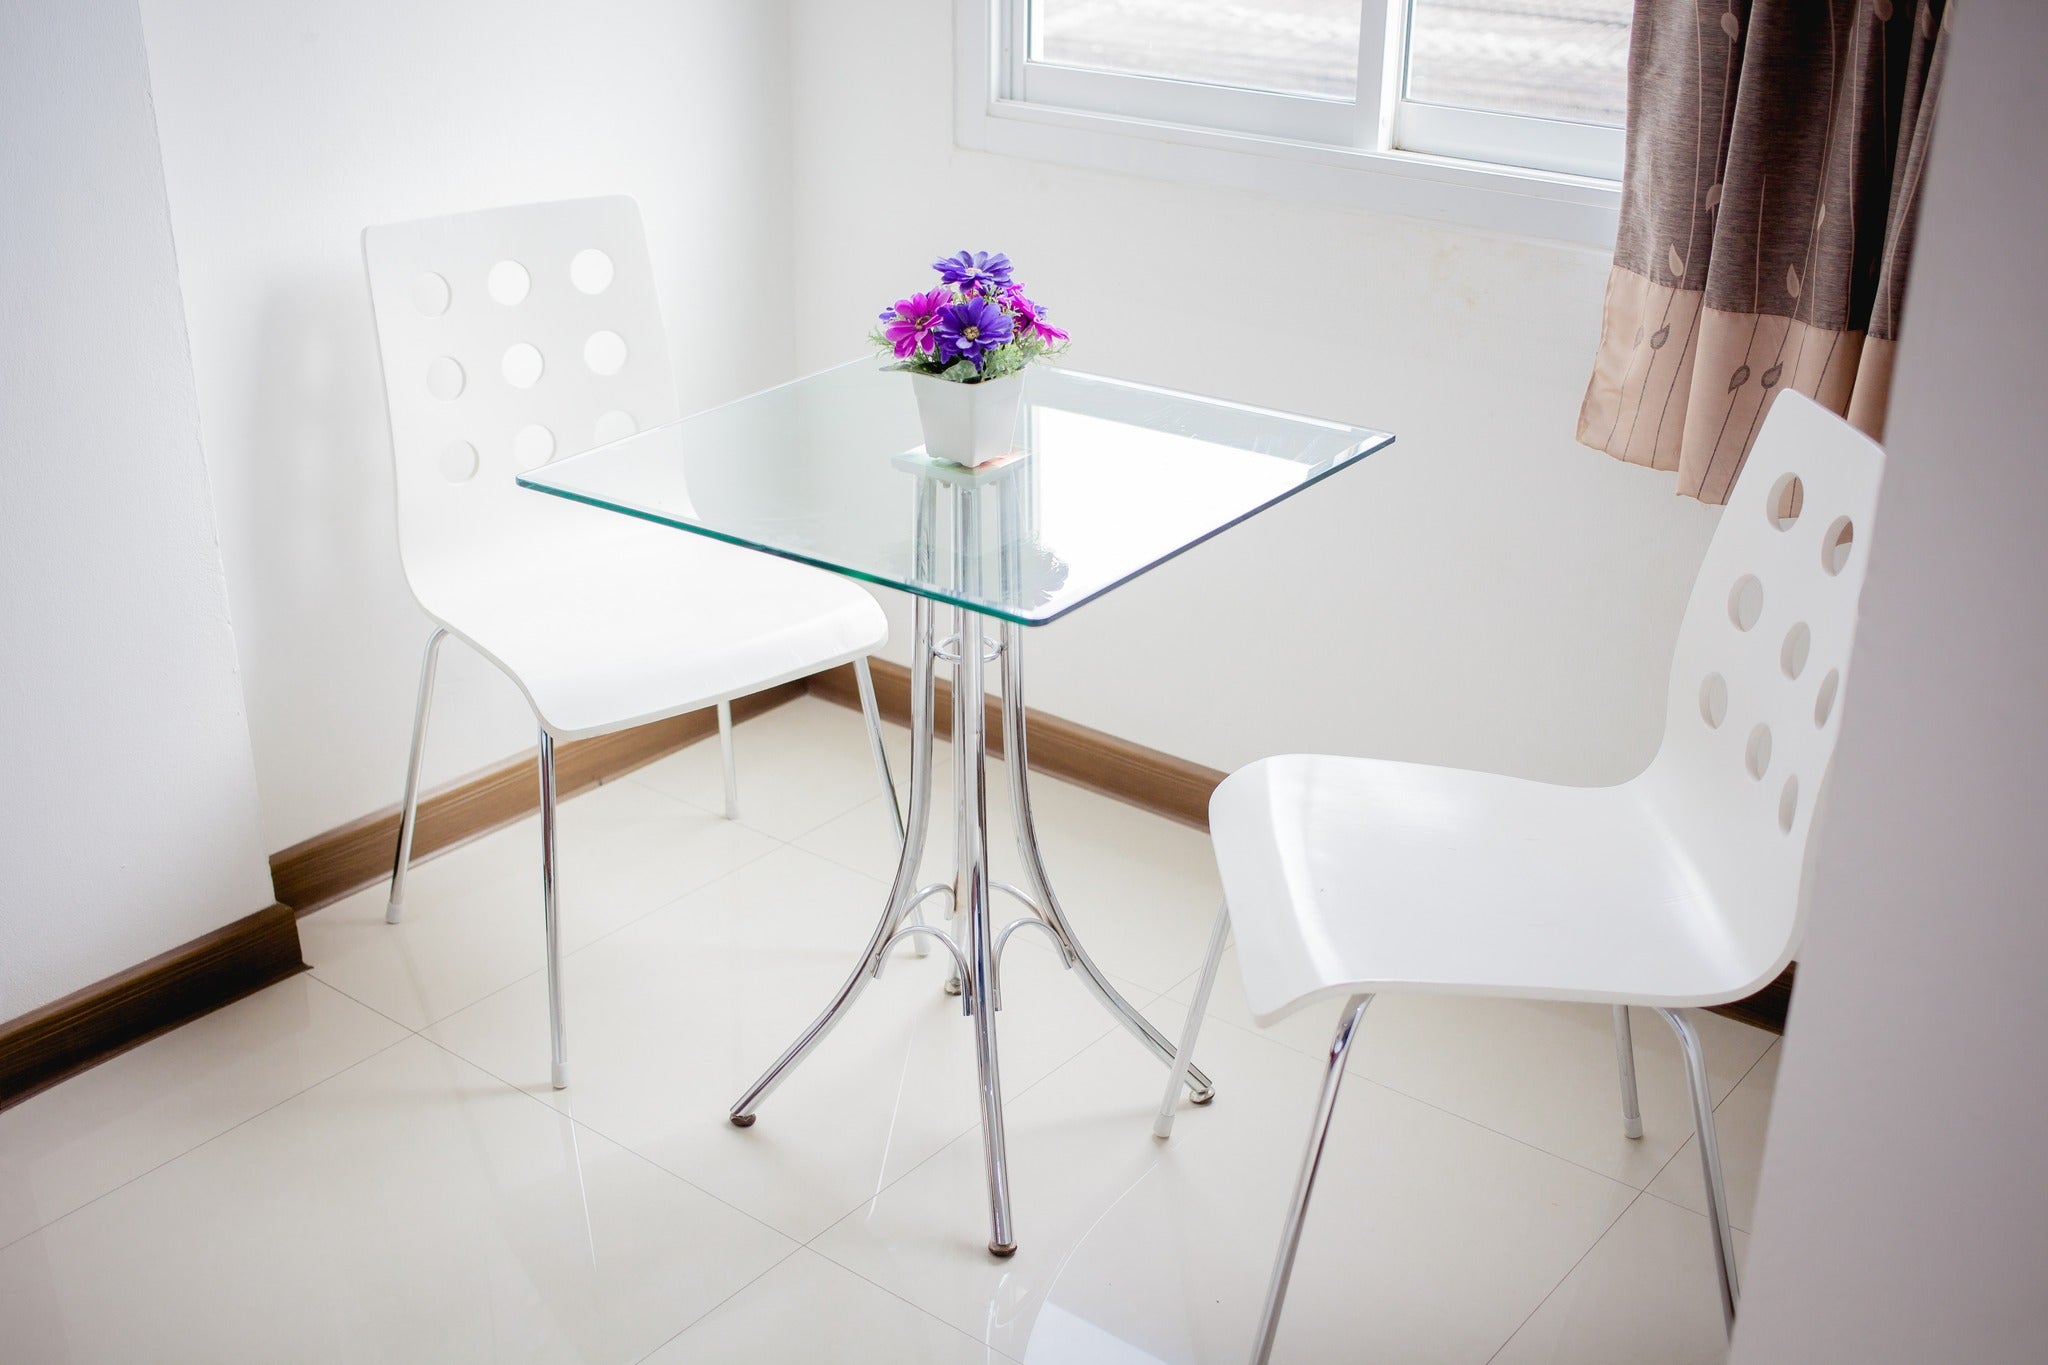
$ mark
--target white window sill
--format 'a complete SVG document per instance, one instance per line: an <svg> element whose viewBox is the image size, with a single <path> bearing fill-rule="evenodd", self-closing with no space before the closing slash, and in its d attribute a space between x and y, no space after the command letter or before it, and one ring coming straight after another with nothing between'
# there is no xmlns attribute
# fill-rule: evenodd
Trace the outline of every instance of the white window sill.
<svg viewBox="0 0 2048 1365"><path fill-rule="evenodd" d="M1371 151L1137 119L996 98L984 24L957 23L955 137L962 148L1174 182L1245 189L1531 237L1613 248L1621 189L1612 181L1465 161L1401 151Z"/></svg>

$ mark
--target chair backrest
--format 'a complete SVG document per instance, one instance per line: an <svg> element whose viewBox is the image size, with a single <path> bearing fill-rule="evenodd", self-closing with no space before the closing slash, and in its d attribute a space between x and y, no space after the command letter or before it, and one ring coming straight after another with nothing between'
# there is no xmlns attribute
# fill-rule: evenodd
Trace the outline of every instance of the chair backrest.
<svg viewBox="0 0 2048 1365"><path fill-rule="evenodd" d="M1723 929L1731 970L1750 976L1776 971L1795 949L1805 913L1805 878L1817 804L1837 740L1884 458L1877 444L1805 396L1785 390L1776 397L1729 498L1691 594L1675 650L1662 745L1641 781L1727 915Z"/></svg>
<svg viewBox="0 0 2048 1365"><path fill-rule="evenodd" d="M485 210L365 229L363 249L382 363L395 473L401 556L417 593L436 572L449 571L490 551L531 544L533 536L604 535L619 518L577 517L570 506L515 486L516 473L681 416L639 211L630 197L613 196Z"/></svg>

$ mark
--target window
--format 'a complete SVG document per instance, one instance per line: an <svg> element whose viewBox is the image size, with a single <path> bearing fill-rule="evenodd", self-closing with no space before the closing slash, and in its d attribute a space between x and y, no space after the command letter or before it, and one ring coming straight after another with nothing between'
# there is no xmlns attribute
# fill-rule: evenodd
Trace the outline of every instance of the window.
<svg viewBox="0 0 2048 1365"><path fill-rule="evenodd" d="M1490 221L1501 218L1467 191L1534 198L1563 209L1537 213L1542 234L1610 242L1620 172L1631 0L959 0L962 141L968 145L1188 178L1257 179L1257 173L1193 152L1159 155L1084 146L1086 133L1293 160L1298 167L1264 177L1295 182L1332 176L1298 169L1309 165L1409 179L1409 190L1339 192L1354 201L1391 197L1399 211ZM989 125L1003 119L1070 131L1019 139Z"/></svg>
<svg viewBox="0 0 2048 1365"><path fill-rule="evenodd" d="M1631 0L1409 0L1392 146L1516 166L1616 179L1620 174Z"/></svg>

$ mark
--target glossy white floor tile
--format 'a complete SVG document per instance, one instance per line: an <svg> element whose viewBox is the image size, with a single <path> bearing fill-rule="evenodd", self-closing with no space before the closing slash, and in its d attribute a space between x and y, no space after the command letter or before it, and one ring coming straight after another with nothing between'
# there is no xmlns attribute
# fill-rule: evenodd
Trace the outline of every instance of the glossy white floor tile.
<svg viewBox="0 0 2048 1365"><path fill-rule="evenodd" d="M387 888L382 882L301 920L302 949L317 978L412 1029L445 1017L544 966L537 815L419 864L409 872L403 919L397 926L385 923ZM630 781L614 781L569 800L561 808L558 841L563 937L569 949L581 946L776 847L776 841L746 826Z"/></svg>
<svg viewBox="0 0 2048 1365"><path fill-rule="evenodd" d="M881 786L861 712L807 695L735 726L735 761L738 774L740 822L782 840L794 839L863 802L880 799ZM689 801L710 812L724 811L723 767L719 747L715 741L695 744L630 774L628 780Z"/></svg>
<svg viewBox="0 0 2048 1365"><path fill-rule="evenodd" d="M1775 1043L1716 1107L1716 1124L1732 1226L1745 1231L1751 1228L1773 1093L1783 1048ZM1650 1192L1704 1215L1706 1206L1697 1145L1690 1137L1650 1185Z"/></svg>
<svg viewBox="0 0 2048 1365"><path fill-rule="evenodd" d="M757 1365L982 1365L1006 1360L977 1341L806 1249L792 1255L651 1356L646 1365L724 1365L742 1360Z"/></svg>
<svg viewBox="0 0 2048 1365"><path fill-rule="evenodd" d="M1123 1037L1109 1037L1011 1103L1009 1143L1020 1252L1006 1263L984 1255L979 1138L964 1137L813 1242L815 1249L1021 1361L1239 1361L1246 1355L1321 1073L1316 1063L1282 1046L1218 1023L1207 1052L1220 1090L1215 1104L1183 1116L1170 1143L1149 1135L1160 1072ZM1355 1077L1344 1091L1277 1358L1305 1362L1359 1359L1485 1362L1636 1196L1630 1188Z"/></svg>
<svg viewBox="0 0 2048 1365"><path fill-rule="evenodd" d="M441 1362L631 1360L649 1352L790 1253L792 1242L419 1038L409 1038L0 1252L0 1303L6 1303L10 1362L377 1360Z"/></svg>
<svg viewBox="0 0 2048 1365"><path fill-rule="evenodd" d="M1672 1030L1652 1011L1633 1011L1632 1028L1644 1137L1632 1141L1623 1134L1611 1017L1609 1007L1460 997L1388 996L1374 1001L1353 1047L1352 1072L1639 1188L1648 1186L1691 1139L1693 1122L1683 1063ZM1774 1035L1719 1016L1694 1012L1717 1102L1726 1097L1771 1045ZM1341 1006L1333 1002L1303 1010L1265 1031L1309 1056L1324 1056ZM1234 948L1227 950L1210 1003L1210 1016L1254 1029L1243 1001ZM1761 1126L1737 1124L1722 1131L1724 1161L1750 1169L1760 1160ZM1196 983L1190 976L1165 994L1178 1003L1191 998Z"/></svg>
<svg viewBox="0 0 2048 1365"><path fill-rule="evenodd" d="M568 958L565 970L573 1085L560 1093L549 1088L544 979L535 975L432 1028L428 1036L794 1237L810 1238L978 1122L972 1031L958 1001L941 990L949 958L937 953L920 961L899 948L880 980L871 980L844 1020L764 1103L751 1129L732 1127L726 1110L833 996L866 944L887 892L881 883L799 849L787 846ZM1001 1072L1012 1090L1028 1087L1115 1025L1051 953L1008 953L999 1028Z"/></svg>
<svg viewBox="0 0 2048 1365"><path fill-rule="evenodd" d="M1705 1218L1647 1194L1637 1200L1496 1356L1493 1365L1689 1365L1712 1365L1726 1359L1727 1345L1709 1231ZM1748 1238L1736 1232L1738 1269L1743 1261Z"/></svg>
<svg viewBox="0 0 2048 1365"><path fill-rule="evenodd" d="M0 1246L41 1227L400 1040L407 1031L304 974L272 985L0 1113Z"/></svg>
<svg viewBox="0 0 2048 1365"><path fill-rule="evenodd" d="M1201 1048L1220 1098L1182 1114L1171 1142L1149 1136L1164 1068L1113 1022L1037 936L1014 941L999 1026L1019 1254L991 1259L970 1023L941 988L949 958L897 952L845 1020L740 1130L725 1110L837 989L871 933L895 858L858 712L805 700L739 726L742 820L723 820L715 740L564 803L562 845L571 1089L550 1090L534 820L417 866L401 926L385 925L381 884L301 921L312 976L295 977L0 1116L0 1357L6 1360L785 1362L1239 1362L1247 1350L1322 1069L1333 1010L1253 1032L1228 964ZM1706 1361L1720 1358L1720 1329L1682 1073L1662 1023L1637 1016L1646 1139L1622 1138L1605 1009L1386 998L1369 1015L1339 1112L1279 1347L1281 1361ZM1033 782L1050 875L1086 945L1128 995L1176 1037L1217 898L1204 836L1053 779ZM1737 1221L1747 1225L1777 1054L1764 1034L1703 1020ZM942 746L925 880L951 879L950 753ZM1018 879L1003 765L990 765L993 870ZM907 736L887 729L901 780Z"/></svg>

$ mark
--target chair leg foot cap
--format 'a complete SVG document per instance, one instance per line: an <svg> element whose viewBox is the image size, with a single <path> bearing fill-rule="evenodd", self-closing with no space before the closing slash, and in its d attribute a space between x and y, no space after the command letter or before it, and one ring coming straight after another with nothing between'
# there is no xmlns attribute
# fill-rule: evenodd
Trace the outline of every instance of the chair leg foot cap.
<svg viewBox="0 0 2048 1365"><path fill-rule="evenodd" d="M1209 1104L1215 1099L1216 1093L1213 1086L1192 1092L1189 1097L1192 1104L1199 1106L1205 1106Z"/></svg>
<svg viewBox="0 0 2048 1365"><path fill-rule="evenodd" d="M949 978L944 985L944 992L949 996L959 996L962 992L962 983L959 977L955 976Z"/></svg>
<svg viewBox="0 0 2048 1365"><path fill-rule="evenodd" d="M1624 1125L1625 1136L1633 1141L1642 1139L1644 1132L1641 1121L1639 1119L1626 1121Z"/></svg>
<svg viewBox="0 0 2048 1365"><path fill-rule="evenodd" d="M729 1115L729 1120L733 1126L740 1128L748 1128L754 1125L758 1116L752 1113L735 1113Z"/></svg>
<svg viewBox="0 0 2048 1365"><path fill-rule="evenodd" d="M553 1089L560 1090L565 1089L569 1086L568 1070L565 1063L554 1063L551 1068L551 1084Z"/></svg>
<svg viewBox="0 0 2048 1365"><path fill-rule="evenodd" d="M387 903L387 908L385 917L388 924L396 924L400 922L402 917L403 904L402 900L392 900Z"/></svg>
<svg viewBox="0 0 2048 1365"><path fill-rule="evenodd" d="M1016 1253L1018 1246L1014 1243L999 1243L991 1241L988 1245L988 1249L991 1255L999 1259L1008 1259Z"/></svg>

